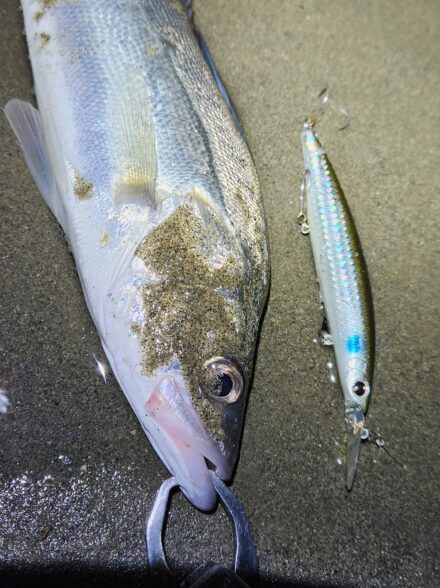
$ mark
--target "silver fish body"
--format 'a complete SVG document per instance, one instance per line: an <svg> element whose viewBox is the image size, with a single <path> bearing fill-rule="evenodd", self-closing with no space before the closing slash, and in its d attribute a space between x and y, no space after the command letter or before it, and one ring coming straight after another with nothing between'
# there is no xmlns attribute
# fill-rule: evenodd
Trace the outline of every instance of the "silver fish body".
<svg viewBox="0 0 440 588"><path fill-rule="evenodd" d="M15 99L6 106L6 113L20 142L33 177L66 234L76 262L87 303L113 371L149 439L190 500L201 509L211 509L217 497L207 468L214 468L221 478L230 479L237 456L243 416L260 320L268 289L269 266L265 224L258 180L251 156L200 52L190 24L180 2L171 0L22 0L22 6L39 111Z"/></svg>
<svg viewBox="0 0 440 588"><path fill-rule="evenodd" d="M371 290L365 261L357 231L345 197L331 164L313 129L313 121L305 121L301 137L305 169L305 184L307 220L322 299L334 348L337 369L345 400L345 410L348 436L347 455L347 487L351 488L356 468L364 419L372 389L374 364L375 332Z"/></svg>

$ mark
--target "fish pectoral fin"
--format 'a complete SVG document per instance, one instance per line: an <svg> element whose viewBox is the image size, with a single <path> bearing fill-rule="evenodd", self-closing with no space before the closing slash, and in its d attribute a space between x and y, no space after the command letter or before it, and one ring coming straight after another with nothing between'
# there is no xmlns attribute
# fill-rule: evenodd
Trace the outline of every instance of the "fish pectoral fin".
<svg viewBox="0 0 440 588"><path fill-rule="evenodd" d="M114 183L113 192L113 200L115 205L119 206L127 204L134 204L152 206L156 206L158 200L155 189L155 178L146 176L143 170L133 167L126 170L123 175L119 176Z"/></svg>
<svg viewBox="0 0 440 588"><path fill-rule="evenodd" d="M52 172L47 150L41 118L39 111L29 103L16 99L12 99L5 105L5 114L20 145L32 176L47 204L62 227L66 232L66 216L62 200L59 196L55 180Z"/></svg>
<svg viewBox="0 0 440 588"><path fill-rule="evenodd" d="M129 67L123 75L124 92L115 92L115 98L110 98L109 110L114 138L114 147L113 158L116 163L116 168L112 181L112 194L114 202L117 206L134 203L156 208L164 198L162 193L158 192L156 184L157 180L158 166L156 148L155 123L150 98L144 81L136 76Z"/></svg>

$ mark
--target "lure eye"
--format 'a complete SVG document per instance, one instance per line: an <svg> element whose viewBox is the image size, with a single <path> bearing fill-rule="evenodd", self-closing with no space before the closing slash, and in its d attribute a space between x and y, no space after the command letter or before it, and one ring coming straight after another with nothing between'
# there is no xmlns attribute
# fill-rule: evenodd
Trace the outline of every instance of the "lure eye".
<svg viewBox="0 0 440 588"><path fill-rule="evenodd" d="M213 385L211 389L211 397L216 401L221 403L230 404L236 402L243 391L244 383L242 372L239 366L234 362L225 358L215 358L205 363L205 368L209 369L213 377Z"/></svg>
<svg viewBox="0 0 440 588"><path fill-rule="evenodd" d="M353 386L352 390L354 394L355 394L360 397L364 396L365 395L369 392L369 387L368 383L361 381L357 381Z"/></svg>

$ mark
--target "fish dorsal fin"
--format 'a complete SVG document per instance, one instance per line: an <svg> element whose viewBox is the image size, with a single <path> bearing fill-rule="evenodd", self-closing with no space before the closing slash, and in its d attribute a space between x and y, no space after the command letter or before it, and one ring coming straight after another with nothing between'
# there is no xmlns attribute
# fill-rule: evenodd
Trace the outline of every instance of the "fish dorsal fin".
<svg viewBox="0 0 440 588"><path fill-rule="evenodd" d="M114 201L116 205L131 203L145 204L151 207L157 207L161 199L156 191L157 171L157 159L154 121L151 107L151 103L147 90L146 84L142 77L131 75L128 71L124 92L114 92L119 99L110 105L110 117L116 137L113 143L115 151L114 159L117 163L117 170L113 178L112 192Z"/></svg>
<svg viewBox="0 0 440 588"><path fill-rule="evenodd" d="M55 180L52 172L47 150L41 118L39 111L29 103L16 99L12 99L5 105L5 114L13 130L22 149L25 159L33 178L49 207L65 231L67 222L66 214L63 205L63 201L59 196Z"/></svg>

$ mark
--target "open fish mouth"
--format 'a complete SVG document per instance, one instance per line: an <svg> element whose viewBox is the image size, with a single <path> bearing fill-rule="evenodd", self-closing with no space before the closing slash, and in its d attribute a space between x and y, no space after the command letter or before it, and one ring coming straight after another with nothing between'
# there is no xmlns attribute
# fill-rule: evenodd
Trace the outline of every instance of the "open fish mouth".
<svg viewBox="0 0 440 588"><path fill-rule="evenodd" d="M221 479L227 480L232 476L233 466L216 443L210 437L193 407L181 375L176 372L163 375L153 389L145 405L148 427L144 429L155 449L169 470L176 478L183 492L193 505L204 511L213 509L218 498L209 470L214 470Z"/></svg>

